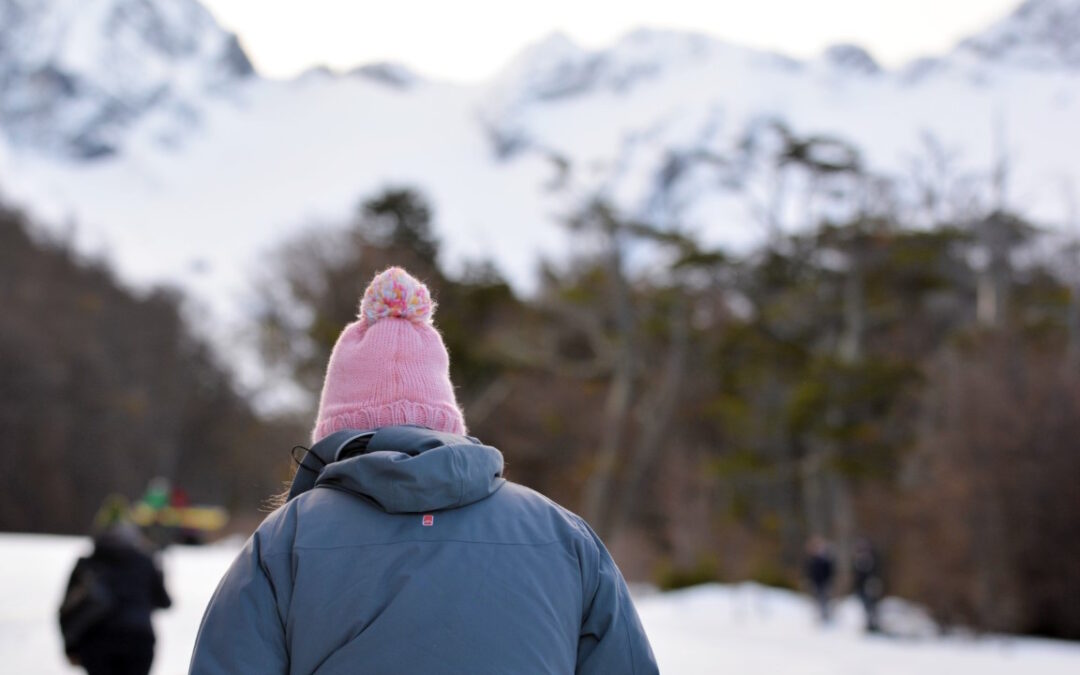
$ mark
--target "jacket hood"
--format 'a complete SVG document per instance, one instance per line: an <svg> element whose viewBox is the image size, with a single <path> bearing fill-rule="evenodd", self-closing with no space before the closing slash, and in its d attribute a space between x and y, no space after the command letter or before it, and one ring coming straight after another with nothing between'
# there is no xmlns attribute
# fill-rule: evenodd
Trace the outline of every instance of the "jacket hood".
<svg viewBox="0 0 1080 675"><path fill-rule="evenodd" d="M357 454L344 456L326 466L315 481L315 485L345 491L371 500L388 513L416 513L461 507L488 497L503 485L503 456L496 448L482 444L474 438L430 430L422 427L406 425L387 427L377 430Z"/></svg>

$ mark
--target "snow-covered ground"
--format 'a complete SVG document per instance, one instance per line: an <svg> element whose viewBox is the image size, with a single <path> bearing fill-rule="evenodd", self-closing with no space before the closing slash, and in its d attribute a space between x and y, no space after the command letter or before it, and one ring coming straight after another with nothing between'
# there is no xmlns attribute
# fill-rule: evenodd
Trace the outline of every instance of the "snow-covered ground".
<svg viewBox="0 0 1080 675"><path fill-rule="evenodd" d="M1070 674L1080 672L1080 644L1012 637L938 638L927 634L915 611L894 602L891 619L907 638L868 638L860 633L858 608L849 600L840 604L835 625L824 630L815 625L810 605L803 596L747 584L735 586L712 585L679 592L642 595L637 604L664 674L703 675L712 673L829 675L958 674L998 675L1008 673ZM0 650L4 672L28 675L78 672L64 661L54 617L71 564L89 545L85 539L62 537L0 534ZM158 651L153 675L184 674L203 608L218 580L237 551L236 542L197 549L175 548L166 553L163 561L175 608L157 614Z"/></svg>

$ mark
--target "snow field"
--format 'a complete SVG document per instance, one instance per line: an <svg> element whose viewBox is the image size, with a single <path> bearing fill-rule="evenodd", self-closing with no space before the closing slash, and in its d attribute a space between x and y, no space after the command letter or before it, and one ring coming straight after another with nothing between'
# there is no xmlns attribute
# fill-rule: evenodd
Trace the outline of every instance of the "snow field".
<svg viewBox="0 0 1080 675"><path fill-rule="evenodd" d="M835 623L824 630L816 625L809 600L798 594L749 584L704 586L671 593L640 593L637 604L663 673L675 675L705 675L734 672L743 675L798 673L802 675L947 675L963 674L998 675L1026 673L1062 675L1080 672L1080 644L1014 637L934 637L917 609L898 601L890 601L883 618L887 626L905 634L906 638L865 637L860 630L861 617L855 600L847 599L838 604ZM55 615L73 560L90 549L87 539L36 535L0 534L0 634L0 646L5 672L23 675L50 675L83 672L68 665L63 656ZM202 613L218 581L239 549L240 542L234 541L201 548L175 547L164 554L163 563L175 607L155 615L158 644L153 675L181 675L185 672Z"/></svg>

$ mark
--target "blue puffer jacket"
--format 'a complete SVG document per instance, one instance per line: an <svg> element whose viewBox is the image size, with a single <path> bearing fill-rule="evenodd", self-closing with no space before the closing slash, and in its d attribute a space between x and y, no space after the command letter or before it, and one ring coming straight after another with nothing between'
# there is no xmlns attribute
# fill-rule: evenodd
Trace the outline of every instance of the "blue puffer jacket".
<svg viewBox="0 0 1080 675"><path fill-rule="evenodd" d="M269 516L250 539L221 582L204 616L189 671L194 675L356 674L624 675L659 672L622 576L601 542L583 520L534 491L502 479L502 454L471 439L408 426L379 429L362 453L334 461L319 473L314 489L300 494Z"/></svg>

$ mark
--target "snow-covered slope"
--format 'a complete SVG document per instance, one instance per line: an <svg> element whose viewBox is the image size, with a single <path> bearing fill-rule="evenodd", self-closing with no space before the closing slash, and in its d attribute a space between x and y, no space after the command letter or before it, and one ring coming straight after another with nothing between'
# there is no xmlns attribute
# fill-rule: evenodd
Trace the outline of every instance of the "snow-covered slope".
<svg viewBox="0 0 1080 675"><path fill-rule="evenodd" d="M236 39L218 28L211 15L195 0L148 1L137 0L0 0L0 125L14 143L85 158L110 154L120 149L133 122L154 115L157 138L168 143L184 129L197 125L200 100L207 89L224 88L253 72Z"/></svg>
<svg viewBox="0 0 1080 675"><path fill-rule="evenodd" d="M860 613L854 598L840 603L836 625L824 630L815 625L810 600L793 593L746 584L729 586L711 585L671 593L644 595L635 600L662 672L674 675L715 675L721 673L760 675L803 673L838 675L935 675L956 674L1001 675L1025 673L1063 675L1080 671L1080 644L993 635L980 638L937 638L927 632L918 612L904 603L888 599L885 618L904 634L896 638L866 637L860 631ZM48 675L82 672L64 663L55 615L70 569L77 557L88 552L88 541L69 537L0 534L0 627L0 645L5 671L22 675ZM216 585L239 549L235 543L193 549L173 548L165 554L163 564L174 607L156 614L157 656L153 671L155 675L185 674L202 613Z"/></svg>
<svg viewBox="0 0 1080 675"><path fill-rule="evenodd" d="M1065 68L1080 72L1080 5L1074 0L1027 0L1014 14L992 26L982 33L964 41L960 47L960 51L968 51L986 59L1034 68L1059 69Z"/></svg>
<svg viewBox="0 0 1080 675"><path fill-rule="evenodd" d="M0 0L0 193L56 225L75 223L77 240L85 249L111 257L129 281L181 283L222 317L236 318L244 313L243 292L266 251L283 238L317 221L340 222L363 196L389 184L417 185L431 196L451 263L488 256L521 288L529 289L538 255L563 256L569 243L558 220L586 195L603 194L629 213L692 227L709 240L738 246L761 238L766 221L792 228L855 203L850 186L792 174L779 181L771 154L785 134L834 136L854 143L863 166L913 193L935 182L954 193L935 207L939 218L989 197L976 187L1002 157L1009 158L1008 205L1047 223L1063 222L1080 184L1080 71L1076 58L1080 0L1030 0L1005 19L946 54L887 71L857 45L836 46L809 62L735 46L701 35L639 30L604 50L587 50L558 34L527 49L490 82L466 86L429 81L397 65L380 64L340 75L317 69L289 82L249 76L242 51L193 0ZM94 159L72 158L72 148L111 148L112 154Z"/></svg>

